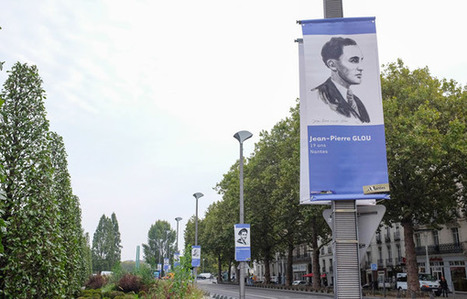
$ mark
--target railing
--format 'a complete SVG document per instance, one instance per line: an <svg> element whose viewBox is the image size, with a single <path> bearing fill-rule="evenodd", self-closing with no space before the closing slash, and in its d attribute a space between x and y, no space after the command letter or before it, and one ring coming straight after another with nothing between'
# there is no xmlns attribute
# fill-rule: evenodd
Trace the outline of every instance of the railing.
<svg viewBox="0 0 467 299"><path fill-rule="evenodd" d="M305 261L310 262L310 257L306 256L293 256L293 261L296 262L301 262Z"/></svg>
<svg viewBox="0 0 467 299"><path fill-rule="evenodd" d="M440 254L457 253L461 253L463 252L462 245L459 243L449 243L445 244L433 245L428 246L428 253L429 255L434 254ZM425 246L419 246L415 248L415 251L416 255L424 255L426 254L426 250Z"/></svg>

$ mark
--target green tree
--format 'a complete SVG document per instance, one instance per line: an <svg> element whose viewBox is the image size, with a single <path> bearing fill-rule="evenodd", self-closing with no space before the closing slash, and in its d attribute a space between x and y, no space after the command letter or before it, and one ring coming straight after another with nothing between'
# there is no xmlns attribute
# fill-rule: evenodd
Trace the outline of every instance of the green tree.
<svg viewBox="0 0 467 299"><path fill-rule="evenodd" d="M111 222L114 236L114 240L112 244L112 249L111 251L113 255L112 260L115 261L120 261L121 259L121 247L122 249L121 242L121 236L119 230L119 226L117 218L115 213L112 213L111 218Z"/></svg>
<svg viewBox="0 0 467 299"><path fill-rule="evenodd" d="M1 183L0 188L5 197L0 204L0 208L3 212L2 222L7 224L7 229L3 233L1 242L5 253L0 259L0 289L4 297L27 298L53 297L65 294L62 287L66 279L64 245L60 232L59 210L57 202L52 190L54 169L51 160L49 127L44 105L45 92L42 88L42 82L36 66L16 63L9 72L9 76L3 86L1 97L4 101L0 111L0 163L3 167L2 172L4 179Z"/></svg>
<svg viewBox="0 0 467 299"><path fill-rule="evenodd" d="M385 122L388 163L391 199L383 202L387 207L385 220L389 222L400 222L404 229L404 234L408 274L408 288L414 292L419 290L414 239L414 226L420 224L435 228L454 219L459 208L465 208L467 169L467 132L466 128L467 106L467 91L458 86L455 81L440 80L431 76L427 67L411 71L400 61L387 65L382 74L382 88Z"/></svg>
<svg viewBox="0 0 467 299"><path fill-rule="evenodd" d="M99 223L93 236L92 249L92 261L93 271L97 272L104 271L110 271L112 268L120 263L120 248L119 244L116 244L116 228L118 229L118 223L115 227L113 220L102 214ZM116 222L116 216L115 219Z"/></svg>
<svg viewBox="0 0 467 299"><path fill-rule="evenodd" d="M83 260L84 252L81 246L83 235L83 231L81 225L81 211L78 198L72 194L71 181L68 169L65 148L62 137L55 133L50 133L51 160L53 169L52 182L52 193L57 203L59 210L58 218L64 253L65 258L63 262L66 278L62 286L67 295L71 296L80 289L87 277Z"/></svg>
<svg viewBox="0 0 467 299"><path fill-rule="evenodd" d="M223 200L210 205L206 213L205 219L203 221L203 229L201 234L200 243L202 246L202 258L213 261L217 261L217 269L218 279L220 282L222 275L222 267L226 266L227 269L232 263L234 259L234 227L235 221L238 217L238 209L231 209L231 201Z"/></svg>
<svg viewBox="0 0 467 299"><path fill-rule="evenodd" d="M175 252L175 248L176 232L173 230L168 222L164 220L157 220L150 228L148 232L148 244L143 244L143 251L144 257L147 263L154 267L159 263L163 265L164 257L169 259L171 261L173 261L173 253Z"/></svg>

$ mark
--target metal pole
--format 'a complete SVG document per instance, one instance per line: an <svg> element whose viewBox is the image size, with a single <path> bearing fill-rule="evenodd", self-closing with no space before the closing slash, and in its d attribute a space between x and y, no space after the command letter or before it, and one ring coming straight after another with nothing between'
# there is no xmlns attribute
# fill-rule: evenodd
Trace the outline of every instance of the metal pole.
<svg viewBox="0 0 467 299"><path fill-rule="evenodd" d="M244 217L243 186L243 142L241 142L240 145L240 216L239 214L240 220L240 224L244 224ZM240 299L244 299L245 297L245 262L240 262Z"/></svg>
<svg viewBox="0 0 467 299"><path fill-rule="evenodd" d="M197 191L197 193L193 194L193 195L196 199L196 208L195 227L195 246L199 245L198 244L198 199L203 196L205 195ZM195 280L194 280L196 283L197 271L197 267L194 267L193 271Z"/></svg>
<svg viewBox="0 0 467 299"><path fill-rule="evenodd" d="M347 200L343 201L332 201L333 217L333 248L334 290L334 298L343 298L350 296L354 298L361 298L361 292L359 266L358 241L357 212L356 214L356 200ZM343 11L342 0L323 0L324 18L343 18ZM352 287L347 286L350 280ZM349 280L349 275L352 278Z"/></svg>
<svg viewBox="0 0 467 299"><path fill-rule="evenodd" d="M176 252L179 252L178 244L179 238L179 221L183 219L180 217L176 217L175 219L177 222L177 235L176 248Z"/></svg>
<svg viewBox="0 0 467 299"><path fill-rule="evenodd" d="M240 224L244 224L244 209L243 186L243 141L244 141L252 136L251 132L245 131L240 131L233 136L239 141L240 145L240 175L239 181L240 187L240 204L239 202L240 208ZM239 284L240 288L239 293L239 299L245 299L245 262L241 261L239 266L240 266Z"/></svg>
<svg viewBox="0 0 467 299"><path fill-rule="evenodd" d="M196 196L196 208L195 225L195 246L199 245L198 244L198 199Z"/></svg>

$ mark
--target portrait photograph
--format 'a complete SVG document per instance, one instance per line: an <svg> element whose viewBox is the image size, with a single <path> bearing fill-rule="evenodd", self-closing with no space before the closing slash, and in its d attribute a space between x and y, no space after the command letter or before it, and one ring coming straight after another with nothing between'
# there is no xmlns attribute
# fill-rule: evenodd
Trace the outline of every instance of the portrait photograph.
<svg viewBox="0 0 467 299"><path fill-rule="evenodd" d="M300 102L303 107L302 116L307 118L308 125L376 125L384 123L377 51L376 34L353 34L351 35L307 35L303 37L304 53L304 74L305 78L304 99Z"/></svg>

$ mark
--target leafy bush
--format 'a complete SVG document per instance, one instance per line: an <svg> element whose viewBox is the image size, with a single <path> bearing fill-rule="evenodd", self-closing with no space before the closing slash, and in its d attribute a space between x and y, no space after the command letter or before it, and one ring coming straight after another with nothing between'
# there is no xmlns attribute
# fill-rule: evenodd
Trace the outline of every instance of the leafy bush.
<svg viewBox="0 0 467 299"><path fill-rule="evenodd" d="M126 274L118 281L117 285L119 289L126 293L130 292L134 292L137 293L141 290L142 286L141 279L139 276L132 274Z"/></svg>
<svg viewBox="0 0 467 299"><path fill-rule="evenodd" d="M88 280L85 284L85 288L88 289L98 289L105 285L106 283L107 282L105 277L101 275L91 275Z"/></svg>

